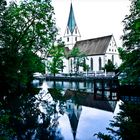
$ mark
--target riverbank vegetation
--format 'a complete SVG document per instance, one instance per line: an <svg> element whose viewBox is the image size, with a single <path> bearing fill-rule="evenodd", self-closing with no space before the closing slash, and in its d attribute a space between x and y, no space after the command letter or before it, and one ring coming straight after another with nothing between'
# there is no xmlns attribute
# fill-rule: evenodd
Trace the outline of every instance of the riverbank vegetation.
<svg viewBox="0 0 140 140"><path fill-rule="evenodd" d="M45 115L45 116L39 111L38 106L40 104L35 104L36 97L32 96L39 92L39 90L32 89L30 84L32 80L32 76L34 72L45 72L45 66L43 62L48 54L48 50L52 47L56 39L57 31L55 24L53 7L50 0L30 0L22 1L18 4L13 1L9 4L7 4L6 0L0 0L0 94L1 92L0 99L0 139L30 139L32 134L35 130L35 127L41 133L48 124L50 119ZM38 116L39 114L44 116L44 121L43 126L38 124Z"/></svg>
<svg viewBox="0 0 140 140"><path fill-rule="evenodd" d="M121 80L123 80L123 84L129 85L130 84L134 86L136 85L140 86L140 0L132 0L131 3L130 10L130 14L125 17L123 21L124 25L124 35L122 36L123 46L122 48L119 48L120 56L123 62L119 69L122 71L126 74L126 77ZM132 139L139 140L140 136L140 106L139 102L137 105L134 100L133 102L124 102L120 107L121 111L120 112L114 119L110 124L111 128L107 128L113 135L114 136L110 135L103 134L99 132L98 134L94 134L100 139L107 140L116 140L120 139L125 140L130 140ZM117 128L117 131L116 129L112 128Z"/></svg>

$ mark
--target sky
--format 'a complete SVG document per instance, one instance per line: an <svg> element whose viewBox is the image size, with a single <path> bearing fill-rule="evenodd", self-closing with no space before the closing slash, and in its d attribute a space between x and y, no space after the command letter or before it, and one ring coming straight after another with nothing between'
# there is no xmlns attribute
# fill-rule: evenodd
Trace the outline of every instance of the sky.
<svg viewBox="0 0 140 140"><path fill-rule="evenodd" d="M56 23L57 27L59 30L60 37L63 37L67 25L71 1L72 3L76 21L78 27L81 35L81 39L83 40L113 34L115 38L118 47L122 47L122 42L120 38L123 34L123 28L124 30L123 24L122 22L127 14L129 14L129 10L131 2L131 0L52 0L52 5L54 8ZM8 0L6 1L10 1L12 0ZM20 0L15 0L18 1Z"/></svg>
<svg viewBox="0 0 140 140"><path fill-rule="evenodd" d="M113 34L117 43L118 47L121 47L122 43L123 42L119 39L123 34L123 28L124 30L123 24L122 22L126 15L129 14L129 10L131 2L128 0L52 0L52 6L53 4L55 14L56 22L57 28L58 26L60 36L63 36L65 31L68 20L68 17L70 8L70 4L72 1L76 22L78 27L81 35L81 40L97 37Z"/></svg>

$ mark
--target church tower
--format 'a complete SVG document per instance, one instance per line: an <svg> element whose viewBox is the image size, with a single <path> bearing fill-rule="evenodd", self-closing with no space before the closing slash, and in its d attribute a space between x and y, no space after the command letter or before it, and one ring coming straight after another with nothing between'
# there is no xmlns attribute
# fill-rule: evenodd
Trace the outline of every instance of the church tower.
<svg viewBox="0 0 140 140"><path fill-rule="evenodd" d="M66 28L64 35L64 41L67 47L71 50L73 47L76 41L79 41L81 37L78 27L76 23L76 22L73 9L72 3L71 2L70 9L67 25Z"/></svg>

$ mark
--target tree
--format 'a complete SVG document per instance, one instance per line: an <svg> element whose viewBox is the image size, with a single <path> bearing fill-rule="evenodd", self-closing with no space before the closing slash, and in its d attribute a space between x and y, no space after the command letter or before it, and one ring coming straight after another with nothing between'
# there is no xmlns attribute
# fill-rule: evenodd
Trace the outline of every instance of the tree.
<svg viewBox="0 0 140 140"><path fill-rule="evenodd" d="M0 72L0 76L1 82L4 88L1 89L3 89L3 93L6 92L14 92L17 88L19 84L26 85L29 81L29 79L33 73L37 71L42 72L44 72L45 68L45 66L42 62L43 59L47 57L48 51L54 42L57 34L57 30L55 26L55 22L53 18L53 8L51 5L51 1L49 0L48 1L42 0L25 0L27 1L23 1L18 5L14 2L5 8L1 8L1 12L0 31L0 67L1 67ZM2 6L4 1L1 1ZM8 88L9 86L10 90Z"/></svg>
<svg viewBox="0 0 140 140"><path fill-rule="evenodd" d="M88 70L88 64L87 66L85 62L86 56L83 54L81 54L78 48L73 48L69 55L69 57L73 57L73 58L74 72L77 74L79 70L79 67L83 67L84 72L85 71Z"/></svg>
<svg viewBox="0 0 140 140"><path fill-rule="evenodd" d="M63 65L64 51L64 44L61 42L60 41L57 45L52 47L49 51L51 59L49 60L48 60L47 64L48 62L47 67L48 71L51 72L55 77L55 74L62 70L64 66Z"/></svg>
<svg viewBox="0 0 140 140"><path fill-rule="evenodd" d="M55 40L57 33L55 22L53 18L53 8L50 0L29 0L23 1L18 5L14 2L7 6L5 0L0 0L0 94L1 92L0 101L0 136L6 136L5 139L12 139L12 135L19 136L17 139L30 139L31 134L35 129L31 127L35 126L38 131L38 128L47 130L46 126L38 124L38 115L42 113L39 112L37 104L35 104L36 98L33 94L38 94L27 87L29 82L30 84L31 77L34 72L44 72L46 66L41 62L48 55L48 51L51 47ZM42 118L47 118L46 115ZM48 118L50 116L48 112ZM30 137L25 137L28 135Z"/></svg>
<svg viewBox="0 0 140 140"><path fill-rule="evenodd" d="M134 84L138 83L140 79L140 44L140 0L134 0L131 2L130 13L130 14L126 16L123 22L124 24L124 35L122 36L123 44L123 48L120 48L119 50L121 58L123 61L122 65L121 66L121 70L127 73L127 78L126 82L130 82Z"/></svg>
<svg viewBox="0 0 140 140"><path fill-rule="evenodd" d="M106 65L105 63L104 70L106 70L107 72L111 72L115 71L115 67L110 59L109 59L107 63Z"/></svg>

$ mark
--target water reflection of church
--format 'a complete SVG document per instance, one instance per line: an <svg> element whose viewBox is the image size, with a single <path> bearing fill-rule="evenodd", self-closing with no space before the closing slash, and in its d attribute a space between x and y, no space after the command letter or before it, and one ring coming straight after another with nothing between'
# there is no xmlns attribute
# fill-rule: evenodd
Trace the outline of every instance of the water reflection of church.
<svg viewBox="0 0 140 140"><path fill-rule="evenodd" d="M76 134L79 121L82 110L82 106L85 106L94 108L110 112L114 112L116 105L117 102L115 101L106 101L98 100L94 100L93 94L89 94L82 92L70 90L68 89L67 91L66 89L65 96L67 99L70 99L66 101L66 111L68 115L72 131L74 140L76 139Z"/></svg>

